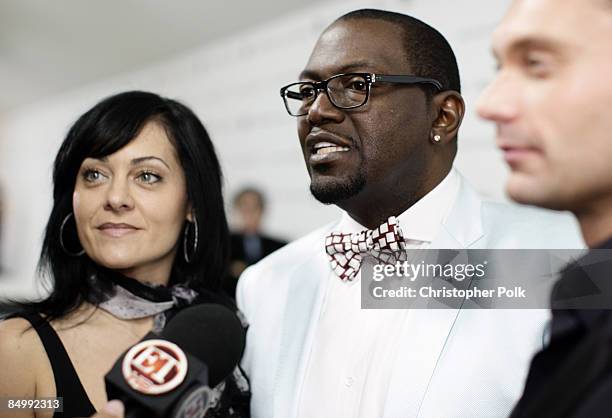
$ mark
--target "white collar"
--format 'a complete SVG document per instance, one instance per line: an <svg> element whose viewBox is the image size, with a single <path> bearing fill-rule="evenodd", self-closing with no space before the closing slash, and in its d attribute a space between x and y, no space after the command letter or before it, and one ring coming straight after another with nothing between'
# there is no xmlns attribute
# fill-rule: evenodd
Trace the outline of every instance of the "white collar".
<svg viewBox="0 0 612 418"><path fill-rule="evenodd" d="M452 206L456 199L460 183L460 177L453 167L447 176L433 189L413 205L397 217L405 238L411 240L427 242L432 242L437 233L441 224L445 222ZM368 229L353 219L346 211L342 211L342 217L337 227L338 230L344 233L353 233Z"/></svg>

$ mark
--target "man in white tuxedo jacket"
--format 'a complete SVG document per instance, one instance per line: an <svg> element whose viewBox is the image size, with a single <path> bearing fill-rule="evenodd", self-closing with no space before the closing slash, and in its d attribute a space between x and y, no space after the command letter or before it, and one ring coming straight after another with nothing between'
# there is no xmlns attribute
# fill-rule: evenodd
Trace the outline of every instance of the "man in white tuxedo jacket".
<svg viewBox="0 0 612 418"><path fill-rule="evenodd" d="M443 36L425 23L401 14L366 9L344 15L324 31L317 43L299 81L280 89L288 112L298 118L298 134L311 180L311 192L321 203L333 203L344 210L342 218L288 245L245 271L238 284L237 300L250 325L243 365L252 382L252 415L257 418L326 417L501 417L508 414L521 392L531 356L545 344L546 310L468 310L446 309L363 310L360 305L360 272L331 262L334 257L325 246L329 233L341 233L353 240L362 231L397 221L405 248L580 248L578 229L569 217L536 210L483 202L452 166L457 148L457 134L464 112L457 67L453 52Z"/></svg>

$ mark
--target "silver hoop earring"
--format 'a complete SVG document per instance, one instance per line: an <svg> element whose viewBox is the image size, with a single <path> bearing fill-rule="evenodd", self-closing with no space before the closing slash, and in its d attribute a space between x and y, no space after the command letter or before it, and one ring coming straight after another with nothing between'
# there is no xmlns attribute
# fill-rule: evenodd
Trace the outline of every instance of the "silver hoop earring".
<svg viewBox="0 0 612 418"><path fill-rule="evenodd" d="M193 246L192 255L188 257L188 251L187 251L189 231L191 222L187 222L187 226L185 227L184 234L183 246L184 254L184 258L187 263L190 264L192 260L192 257L196 254L198 243L198 229L197 218L194 217L193 226L194 224L194 242Z"/></svg>
<svg viewBox="0 0 612 418"><path fill-rule="evenodd" d="M83 249L79 252L74 253L69 251L65 245L63 237L64 233L64 229L68 221L73 214L69 213L64 219L61 225L60 230L59 241L60 239L60 245L63 251L68 255L74 257L83 256L81 255L85 254L85 250Z"/></svg>

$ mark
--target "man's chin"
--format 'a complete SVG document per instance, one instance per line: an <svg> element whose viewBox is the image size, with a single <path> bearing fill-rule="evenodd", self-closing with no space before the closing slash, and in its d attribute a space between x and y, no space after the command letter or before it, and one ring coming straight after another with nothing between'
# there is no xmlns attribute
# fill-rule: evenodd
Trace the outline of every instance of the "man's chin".
<svg viewBox="0 0 612 418"><path fill-rule="evenodd" d="M537 178L523 174L511 174L506 186L506 192L509 198L515 202L520 204L531 205L548 209L559 210L568 210L567 204L564 200L562 194L555 192L555 188L551 185L546 184L542 179Z"/></svg>
<svg viewBox="0 0 612 418"><path fill-rule="evenodd" d="M354 197L362 191L366 183L365 176L361 175L346 179L314 179L311 181L310 190L312 195L320 202L324 204L335 204Z"/></svg>

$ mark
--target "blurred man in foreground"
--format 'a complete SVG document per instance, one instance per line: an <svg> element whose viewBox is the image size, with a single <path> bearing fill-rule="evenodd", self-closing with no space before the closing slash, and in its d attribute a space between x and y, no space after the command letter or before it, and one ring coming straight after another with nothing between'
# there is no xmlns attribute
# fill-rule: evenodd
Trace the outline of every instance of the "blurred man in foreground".
<svg viewBox="0 0 612 418"><path fill-rule="evenodd" d="M498 75L481 97L478 108L480 115L497 124L497 141L511 170L506 188L509 196L517 202L573 212L579 222L585 242L593 249L612 249L612 83L609 78L612 73L612 2L608 0L515 0L493 36L493 51L499 65ZM512 417L569 416L599 417L609 416L612 409L612 311L605 309L569 309L553 311L550 344L534 358L523 396L513 413ZM579 296L600 292L602 288L593 287L593 283L612 281L612 264L609 256L601 257L602 251L592 251L584 259L567 269L553 290L553 304L556 295ZM595 253L599 254L597 262L593 262ZM584 303L584 308L595 307Z"/></svg>

